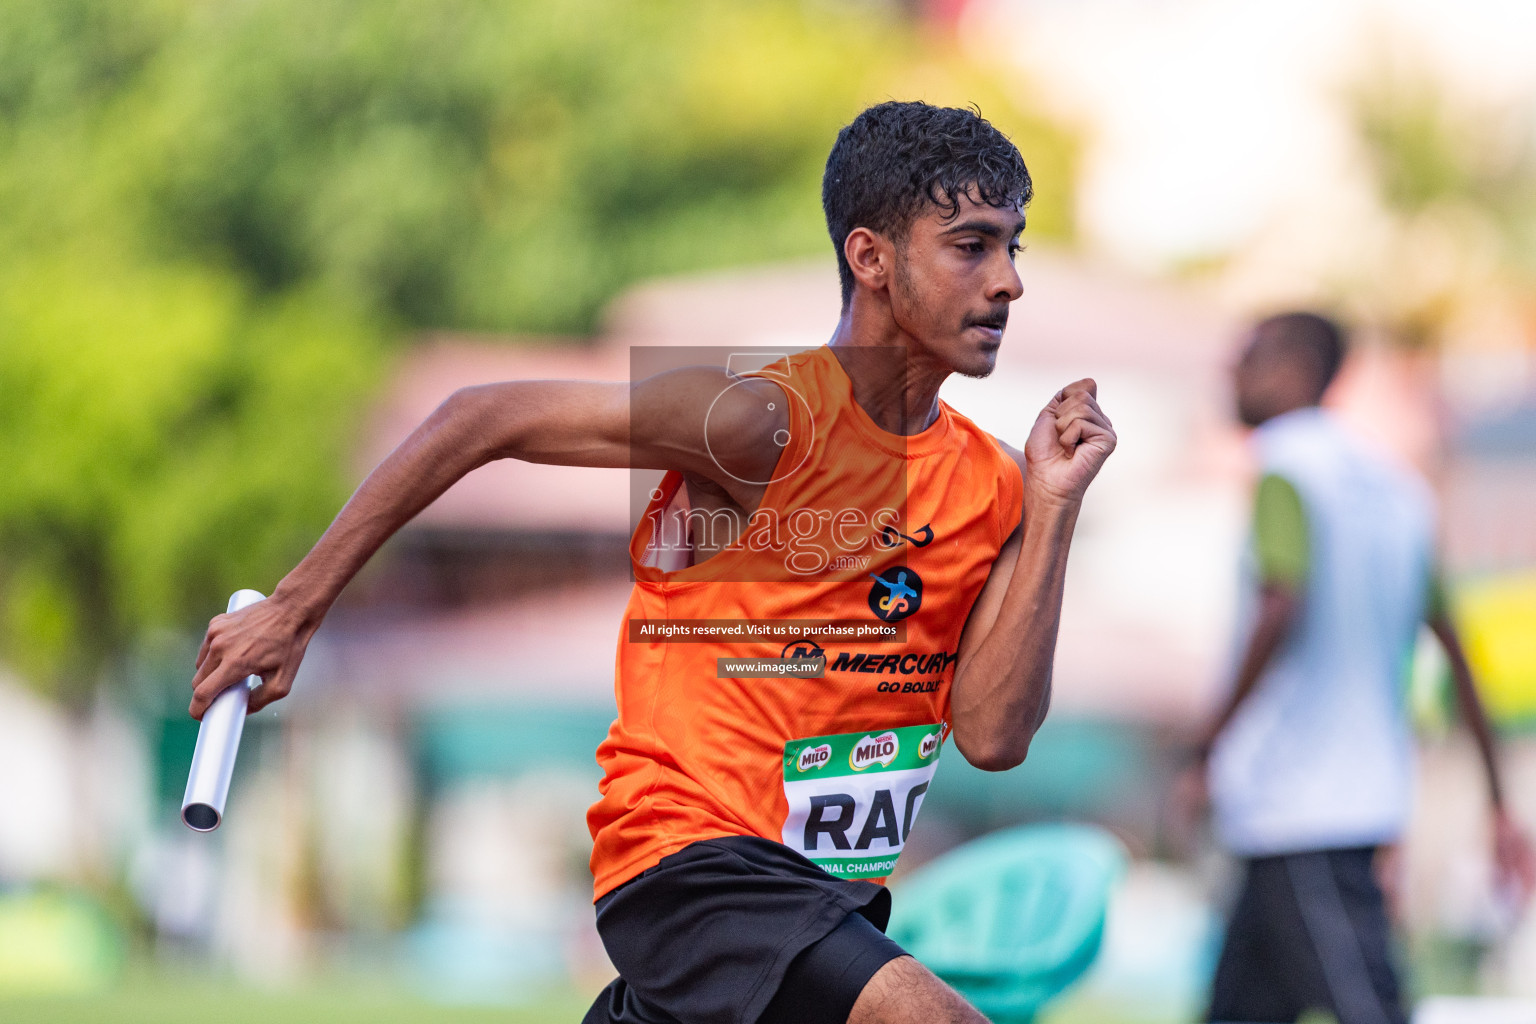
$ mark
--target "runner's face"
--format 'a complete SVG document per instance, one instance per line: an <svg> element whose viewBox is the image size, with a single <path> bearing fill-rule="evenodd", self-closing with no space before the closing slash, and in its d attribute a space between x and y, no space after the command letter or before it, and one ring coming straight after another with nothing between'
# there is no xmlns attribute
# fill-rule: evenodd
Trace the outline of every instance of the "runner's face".
<svg viewBox="0 0 1536 1024"><path fill-rule="evenodd" d="M897 246L892 293L893 311L900 326L950 369L968 376L987 376L994 367L1011 303L1022 294L1022 285L1013 262L1024 225L1023 211L1017 206L999 208L976 202L969 195L962 197L957 215L947 218L941 210L931 208L913 221L905 244Z"/></svg>

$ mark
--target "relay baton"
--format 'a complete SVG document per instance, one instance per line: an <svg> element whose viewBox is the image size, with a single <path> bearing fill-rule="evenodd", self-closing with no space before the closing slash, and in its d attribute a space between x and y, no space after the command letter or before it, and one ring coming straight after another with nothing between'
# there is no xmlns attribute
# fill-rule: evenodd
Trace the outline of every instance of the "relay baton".
<svg viewBox="0 0 1536 1024"><path fill-rule="evenodd" d="M250 690L261 683L260 676L252 675L222 691L206 710L201 721L181 812L182 821L194 831L207 832L217 829L221 822L248 706ZM227 611L232 613L265 599L259 591L239 590L229 600Z"/></svg>

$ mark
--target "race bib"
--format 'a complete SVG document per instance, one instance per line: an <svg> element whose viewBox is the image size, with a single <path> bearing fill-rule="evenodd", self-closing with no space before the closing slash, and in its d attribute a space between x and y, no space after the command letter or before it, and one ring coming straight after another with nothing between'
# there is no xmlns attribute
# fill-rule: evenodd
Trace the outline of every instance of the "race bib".
<svg viewBox="0 0 1536 1024"><path fill-rule="evenodd" d="M789 809L782 833L783 842L835 876L850 878L876 878L890 874L908 836L936 768L942 742L942 725L937 724L797 739L784 745L784 789Z"/></svg>

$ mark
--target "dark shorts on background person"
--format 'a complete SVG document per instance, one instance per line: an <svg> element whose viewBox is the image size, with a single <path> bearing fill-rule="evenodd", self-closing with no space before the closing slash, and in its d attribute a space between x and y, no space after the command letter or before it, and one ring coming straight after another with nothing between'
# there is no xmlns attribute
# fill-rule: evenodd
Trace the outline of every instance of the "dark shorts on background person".
<svg viewBox="0 0 1536 1024"><path fill-rule="evenodd" d="M1243 886L1231 918L1217 968L1207 1020L1214 1022L1292 1022L1309 1009L1330 1010L1341 1024L1405 1024L1384 900L1374 873L1374 847L1283 854L1246 860Z"/></svg>
<svg viewBox="0 0 1536 1024"><path fill-rule="evenodd" d="M590 1024L843 1024L860 992L881 966L905 952L882 933L890 914L889 890L870 882L835 878L787 847L763 838L732 836L693 843L600 898L596 903L598 932L620 976L600 994L583 1021Z"/></svg>

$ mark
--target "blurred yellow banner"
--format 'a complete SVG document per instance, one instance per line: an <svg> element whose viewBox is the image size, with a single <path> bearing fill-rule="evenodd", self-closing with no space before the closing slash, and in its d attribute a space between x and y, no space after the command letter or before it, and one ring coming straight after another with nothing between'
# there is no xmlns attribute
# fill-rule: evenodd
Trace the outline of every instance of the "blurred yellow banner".
<svg viewBox="0 0 1536 1024"><path fill-rule="evenodd" d="M1457 587L1455 603L1468 657L1490 713L1498 722L1536 724L1536 570L1487 578Z"/></svg>

